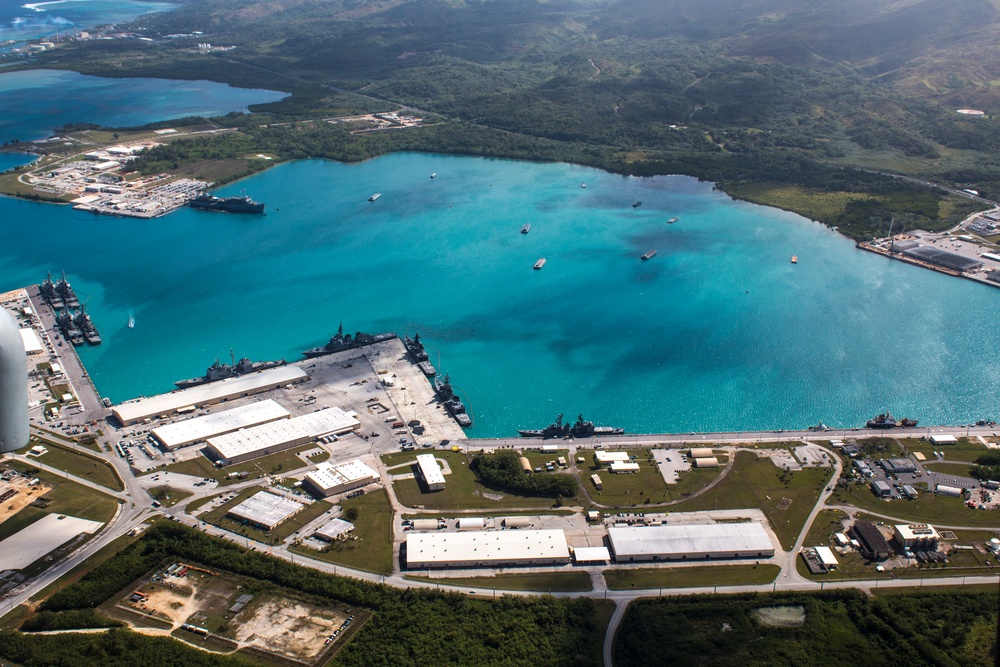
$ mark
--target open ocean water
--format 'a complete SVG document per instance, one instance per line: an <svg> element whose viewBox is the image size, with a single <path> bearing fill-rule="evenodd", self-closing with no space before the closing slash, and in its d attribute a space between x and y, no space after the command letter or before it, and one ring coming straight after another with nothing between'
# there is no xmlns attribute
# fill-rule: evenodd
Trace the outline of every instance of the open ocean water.
<svg viewBox="0 0 1000 667"><path fill-rule="evenodd" d="M793 214L732 200L708 184L686 177L629 178L577 166L423 154L397 154L355 165L309 159L281 165L220 190L220 194L247 193L268 205L266 217L183 210L152 221L97 217L62 207L0 198L0 290L26 285L65 268L104 336L104 346L79 350L101 393L116 401L171 390L173 381L199 374L218 356L300 359L299 351L325 342L342 321L346 331L421 333L438 370L449 373L476 420L470 436L508 436L520 427L544 427L560 412L639 432L801 428L820 421L849 428L886 409L931 425L998 417L1000 291L865 253L831 230ZM643 263L638 256L653 248L658 255ZM531 270L539 257L548 259L543 270Z"/></svg>

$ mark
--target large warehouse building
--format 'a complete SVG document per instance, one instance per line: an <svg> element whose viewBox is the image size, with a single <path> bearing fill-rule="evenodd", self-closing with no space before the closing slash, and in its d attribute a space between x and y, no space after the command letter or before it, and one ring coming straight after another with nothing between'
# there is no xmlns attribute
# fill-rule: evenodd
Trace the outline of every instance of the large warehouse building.
<svg viewBox="0 0 1000 667"><path fill-rule="evenodd" d="M377 481L381 478L377 471L357 460L334 465L328 462L319 463L316 468L305 476L304 485L311 492L322 497L325 497L363 486Z"/></svg>
<svg viewBox="0 0 1000 667"><path fill-rule="evenodd" d="M358 430L361 426L355 415L336 408L328 408L310 414L263 424L208 439L207 444L212 455L226 465L242 462L308 443L319 437L333 434L338 435Z"/></svg>
<svg viewBox="0 0 1000 667"><path fill-rule="evenodd" d="M234 519L255 525L269 531L273 529L303 509L303 504L289 498L264 491L260 491L229 510L227 514Z"/></svg>
<svg viewBox="0 0 1000 667"><path fill-rule="evenodd" d="M299 366L289 365L205 384L182 390L120 404L113 408L114 416L125 425L136 424L155 417L171 415L183 408L192 407L200 407L259 393L290 384L302 382L308 379L308 375Z"/></svg>
<svg viewBox="0 0 1000 667"><path fill-rule="evenodd" d="M183 446L242 429L290 417L290 413L274 401L270 399L178 422L165 425L152 429L151 433L168 452Z"/></svg>
<svg viewBox="0 0 1000 667"><path fill-rule="evenodd" d="M570 562L569 548L563 530L507 530L503 531L474 531L464 532L408 533L406 541L406 566L411 569L462 567L488 567L522 565L543 565L566 564Z"/></svg>
<svg viewBox="0 0 1000 667"><path fill-rule="evenodd" d="M612 527L607 530L612 552L617 562L660 561L747 558L770 558L775 554L774 546L767 532L759 522L707 524Z"/></svg>

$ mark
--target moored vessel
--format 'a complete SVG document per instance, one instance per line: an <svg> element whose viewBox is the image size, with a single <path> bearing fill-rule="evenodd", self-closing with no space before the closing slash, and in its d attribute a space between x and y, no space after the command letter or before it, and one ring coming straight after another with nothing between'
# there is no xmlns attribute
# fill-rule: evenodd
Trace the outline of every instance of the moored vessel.
<svg viewBox="0 0 1000 667"><path fill-rule="evenodd" d="M677 217L673 217L667 220L668 225L669 224L673 224L679 221L679 218Z"/></svg>
<svg viewBox="0 0 1000 667"><path fill-rule="evenodd" d="M546 259L545 258L541 258L534 264L533 268L536 270L539 270L544 267L546 263Z"/></svg>
<svg viewBox="0 0 1000 667"><path fill-rule="evenodd" d="M793 255L791 258L791 263L793 264L797 264L798 260L798 259L797 255Z"/></svg>
<svg viewBox="0 0 1000 667"><path fill-rule="evenodd" d="M325 345L307 350L302 353L306 358L312 358L342 351L366 346L397 338L396 333L382 333L373 335L362 332L356 332L352 338L351 334L343 335L343 327L341 323L336 334Z"/></svg>
<svg viewBox="0 0 1000 667"><path fill-rule="evenodd" d="M541 438L545 439L561 437L600 437L624 435L624 428L601 426L595 426L593 422L584 420L582 414L578 415L577 421L572 425L563 422L563 414L560 413L555 422L542 429L528 429L518 430L519 436L529 438Z"/></svg>
<svg viewBox="0 0 1000 667"><path fill-rule="evenodd" d="M239 196L223 198L205 193L199 195L189 201L189 206L196 209L212 211L239 213L263 213L265 204L252 200L243 190Z"/></svg>
<svg viewBox="0 0 1000 667"><path fill-rule="evenodd" d="M633 209L638 207L641 206L642 202L641 201L637 201L632 204Z"/></svg>
<svg viewBox="0 0 1000 667"><path fill-rule="evenodd" d="M531 226L530 224L527 224L523 225L520 232L521 234L525 234L529 233Z"/></svg>
<svg viewBox="0 0 1000 667"><path fill-rule="evenodd" d="M206 371L205 376L178 381L174 383L179 389L184 389L234 377L236 377L285 365L287 361L283 359L271 361L252 362L249 358L245 357L236 362L231 349L231 364L221 364L218 358Z"/></svg>
<svg viewBox="0 0 1000 667"><path fill-rule="evenodd" d="M370 196L368 200L369 202L373 202L380 198L382 196L380 192L377 192Z"/></svg>
<svg viewBox="0 0 1000 667"><path fill-rule="evenodd" d="M420 363L428 360L428 355L423 344L420 339L419 333L416 333L412 340L408 335L404 335L403 342L405 348L415 362Z"/></svg>
<svg viewBox="0 0 1000 667"><path fill-rule="evenodd" d="M655 249L647 252L642 255L641 255L640 259L643 260L647 260L651 258L656 255L657 251Z"/></svg>

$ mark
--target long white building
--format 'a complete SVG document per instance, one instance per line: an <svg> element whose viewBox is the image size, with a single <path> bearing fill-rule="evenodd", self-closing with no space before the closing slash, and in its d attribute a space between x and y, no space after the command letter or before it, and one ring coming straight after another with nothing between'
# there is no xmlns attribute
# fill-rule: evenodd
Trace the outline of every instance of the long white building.
<svg viewBox="0 0 1000 667"><path fill-rule="evenodd" d="M612 527L608 529L609 540L616 562L665 561L710 559L769 558L774 555L775 548L767 532L759 522L738 523L671 525L632 527Z"/></svg>
<svg viewBox="0 0 1000 667"><path fill-rule="evenodd" d="M485 531L408 533L406 540L406 566L411 569L466 567L487 567L519 565L544 565L565 564L570 562L569 548L563 530L509 530L505 531Z"/></svg>
<svg viewBox="0 0 1000 667"><path fill-rule="evenodd" d="M379 481L380 473L358 460L338 464L332 464L328 462L323 462L317 465L316 469L305 475L304 484L310 491L320 496L325 497L346 491Z"/></svg>
<svg viewBox="0 0 1000 667"><path fill-rule="evenodd" d="M225 465L242 462L308 443L319 437L332 434L339 435L358 430L361 426L355 414L331 407L326 409L289 419L280 420L210 438L207 442L208 448L213 455Z"/></svg>
<svg viewBox="0 0 1000 667"><path fill-rule="evenodd" d="M162 416L172 415L182 408L205 406L236 398L248 396L291 384L302 382L308 379L308 375L298 366L289 365L210 383L190 388L119 404L113 408L114 415L122 424L129 425Z"/></svg>
<svg viewBox="0 0 1000 667"><path fill-rule="evenodd" d="M269 399L234 408L153 428L151 432L166 450L171 450L216 436L265 423L290 418L290 413L273 400Z"/></svg>
<svg viewBox="0 0 1000 667"><path fill-rule="evenodd" d="M433 454L423 454L416 457L420 476L430 491L443 490L445 487L445 479L442 471Z"/></svg>

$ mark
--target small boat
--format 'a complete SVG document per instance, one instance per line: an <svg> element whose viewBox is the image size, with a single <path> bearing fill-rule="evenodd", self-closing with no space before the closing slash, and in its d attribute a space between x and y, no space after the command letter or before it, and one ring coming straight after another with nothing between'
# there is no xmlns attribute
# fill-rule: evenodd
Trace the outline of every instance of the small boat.
<svg viewBox="0 0 1000 667"><path fill-rule="evenodd" d="M798 259L797 255L793 255L791 258L791 263L793 264L797 264L798 260Z"/></svg>
<svg viewBox="0 0 1000 667"><path fill-rule="evenodd" d="M585 189L587 188L587 184L585 183L581 183L581 188Z"/></svg>
<svg viewBox="0 0 1000 667"><path fill-rule="evenodd" d="M641 260L647 260L651 258L656 255L657 251L655 249L647 252L640 257Z"/></svg>
<svg viewBox="0 0 1000 667"><path fill-rule="evenodd" d="M134 328L135 324L135 319L133 315L129 315L128 320L127 326L131 329Z"/></svg>
<svg viewBox="0 0 1000 667"><path fill-rule="evenodd" d="M672 224L678 222L679 218L677 217L673 217L667 220L668 225L669 224Z"/></svg>
<svg viewBox="0 0 1000 667"><path fill-rule="evenodd" d="M431 174L430 178L433 179L437 177L437 173L435 172Z"/></svg>
<svg viewBox="0 0 1000 667"><path fill-rule="evenodd" d="M520 232L521 234L525 234L529 233L531 226L530 224L524 224L521 229Z"/></svg>
<svg viewBox="0 0 1000 667"><path fill-rule="evenodd" d="M640 206L641 206L642 202L641 201L637 201L631 205L633 206L631 207L636 208Z"/></svg>
<svg viewBox="0 0 1000 667"><path fill-rule="evenodd" d="M545 258L541 258L534 264L533 268L536 270L539 270L545 266L546 260Z"/></svg>
<svg viewBox="0 0 1000 667"><path fill-rule="evenodd" d="M369 202L373 202L380 198L382 196L381 193L377 192L370 196L368 200Z"/></svg>

